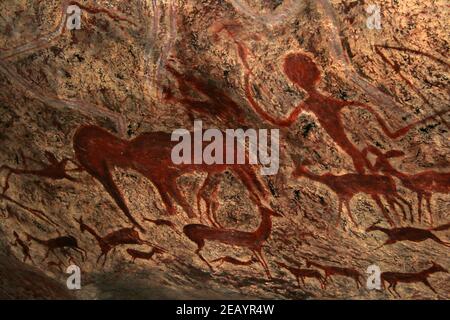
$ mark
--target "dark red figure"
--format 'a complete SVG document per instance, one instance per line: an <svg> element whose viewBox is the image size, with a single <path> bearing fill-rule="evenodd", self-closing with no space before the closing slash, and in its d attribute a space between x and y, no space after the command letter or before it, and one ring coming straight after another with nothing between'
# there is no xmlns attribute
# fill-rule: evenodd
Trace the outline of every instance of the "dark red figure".
<svg viewBox="0 0 450 320"><path fill-rule="evenodd" d="M75 133L73 141L76 158L86 171L100 182L129 220L134 225L143 231L144 229L131 214L121 192L114 181L111 172L116 167L124 169L133 169L149 179L157 188L169 214L176 214L176 208L172 200L176 201L191 218L196 216L191 206L177 186L177 178L186 173L198 171L207 172L209 176L230 169L238 176L249 191L254 200L260 204L266 193L265 188L251 165L231 164L184 164L174 165L171 156L172 149L178 142L171 141L171 134L163 132L151 132L142 134L131 140L124 140L117 137L98 126L81 126Z"/></svg>
<svg viewBox="0 0 450 320"><path fill-rule="evenodd" d="M281 267L289 271L295 277L297 281L298 287L300 287L300 281L301 279L303 285L305 285L305 278L313 278L317 279L320 283L322 289L324 289L326 284L325 279L319 271L312 269L305 269L289 266L281 262L276 261L276 264Z"/></svg>
<svg viewBox="0 0 450 320"><path fill-rule="evenodd" d="M154 247L148 252L145 252L133 249L128 249L126 250L128 254L132 257L132 262L135 262L136 259L148 260L152 260L154 255L157 254L162 254L166 252L166 251L160 248Z"/></svg>
<svg viewBox="0 0 450 320"><path fill-rule="evenodd" d="M246 73L245 78L246 96L252 106L259 115L269 122L279 126L289 126L296 121L301 112L306 111L312 112L317 118L320 124L337 145L352 158L354 166L357 172L364 173L365 169L369 164L362 152L351 142L347 136L341 116L341 110L346 107L360 107L368 110L375 116L384 134L393 139L397 138L404 135L414 126L436 116L434 115L407 126L395 132L391 132L386 123L371 106L357 102L341 100L325 95L318 91L317 86L321 78L321 73L314 60L307 55L302 53L294 53L286 56L284 62L284 72L291 81L299 87L307 92L308 96L306 100L296 107L288 117L284 119L277 119L273 117L260 106L258 104L253 97L249 79L251 72Z"/></svg>
<svg viewBox="0 0 450 320"><path fill-rule="evenodd" d="M79 171L81 170L78 166L73 160L69 158L65 158L60 161L58 161L54 154L45 150L45 155L49 163L45 163L38 161L32 160L45 167L42 169L37 169L33 170L29 169L17 169L3 164L0 168L0 171L4 169L9 170L9 171L5 179L5 184L3 190L3 194L5 194L9 187L9 179L11 174L24 175L33 175L41 177L48 178L56 180L66 179L72 181L76 181L76 179L66 173L72 171ZM72 169L66 169L66 165L71 162L77 166L76 168ZM25 161L26 157L22 157Z"/></svg>
<svg viewBox="0 0 450 320"><path fill-rule="evenodd" d="M363 174L353 173L341 175L335 175L328 173L321 175L312 174L305 166L299 165L293 172L294 177L304 176L312 180L320 182L326 185L336 193L339 199L339 215L341 215L343 203L347 208L348 213L352 222L357 225L351 213L350 205L350 201L356 193L363 192L370 195L380 208L383 214L390 224L394 226L394 222L390 217L381 201L380 196L383 196L396 214L395 205L399 206L403 212L404 218L406 220L406 213L399 200L408 207L412 216L412 206L402 197L398 194L394 179L390 177L376 174Z"/></svg>
<svg viewBox="0 0 450 320"><path fill-rule="evenodd" d="M435 293L437 293L435 289L431 285L428 280L429 276L434 273L440 272L449 273L446 269L434 262L432 262L432 266L422 271L415 273L386 272L381 272L381 280L384 290L385 288L385 282L389 283L388 291L392 293L391 288L395 294L396 294L400 297L399 293L396 291L396 287L399 282L408 283L414 283L421 282L431 289Z"/></svg>
<svg viewBox="0 0 450 320"><path fill-rule="evenodd" d="M219 229L199 224L192 224L186 225L183 229L184 234L198 246L196 253L202 261L204 261L212 271L214 271L212 267L205 258L201 255L200 251L204 246L206 240L211 241L215 241L233 246L244 247L250 249L264 269L268 277L271 278L270 271L262 252L262 246L270 236L272 228L271 216L275 216L280 217L281 215L268 208L260 207L261 222L258 228L252 232L248 232L231 229Z"/></svg>
<svg viewBox="0 0 450 320"><path fill-rule="evenodd" d="M362 275L359 271L352 268L346 268L334 266L325 265L314 262L310 260L306 260L306 265L308 268L313 266L324 271L325 273L324 277L324 281L326 284L329 278L332 282L332 276L341 276L350 278L354 280L356 284L357 288L364 286L363 285L361 279L363 279Z"/></svg>
<svg viewBox="0 0 450 320"><path fill-rule="evenodd" d="M220 267L222 264L227 263L240 266L248 266L259 262L257 258L253 256L252 257L251 259L243 261L229 256L225 256L227 257L223 257L210 261L213 263L218 262L217 266Z"/></svg>
<svg viewBox="0 0 450 320"><path fill-rule="evenodd" d="M88 257L86 251L78 246L78 243L75 237L69 235L65 236L60 236L46 240L42 240L27 233L28 240L33 240L38 243L42 245L48 249L45 256L42 261L46 260L51 252L55 254L54 251L55 249L59 249L63 250L67 248L75 251L81 254L83 260ZM66 251L63 253L67 253Z"/></svg>
<svg viewBox="0 0 450 320"><path fill-rule="evenodd" d="M14 231L13 234L15 238L15 242L11 243L12 246L20 246L22 250L23 256L24 254L23 261L25 263L28 258L34 265L34 262L30 254L30 250L29 245L22 240L16 231Z"/></svg>
<svg viewBox="0 0 450 320"><path fill-rule="evenodd" d="M450 243L443 241L436 236L433 232L429 230L411 227L394 228L390 229L374 225L366 229L367 233L368 232L380 231L386 234L388 238L384 244L380 246L380 247L402 241L421 242L429 239L434 241L440 244L445 246L450 247Z"/></svg>
<svg viewBox="0 0 450 320"><path fill-rule="evenodd" d="M370 145L364 152L370 152L377 156L376 162L372 169L376 172L380 171L390 176L397 177L405 187L416 193L418 197L418 207L419 223L422 219L422 200L424 197L430 216L430 223L433 224L431 205L431 199L434 192L450 193L450 173L437 172L431 170L425 171L415 174L407 174L399 171L392 166L388 159L403 156L405 155L402 151L394 150L388 151L385 153Z"/></svg>
<svg viewBox="0 0 450 320"><path fill-rule="evenodd" d="M103 266L106 262L107 256L110 251L119 245L134 244L140 245L145 244L152 245L151 243L140 238L139 232L132 228L123 228L113 231L109 233L105 236L100 236L94 229L83 222L82 218L75 220L79 223L81 232L87 231L89 233L96 239L101 250L101 254L98 256L97 263L99 262L102 256L104 256Z"/></svg>

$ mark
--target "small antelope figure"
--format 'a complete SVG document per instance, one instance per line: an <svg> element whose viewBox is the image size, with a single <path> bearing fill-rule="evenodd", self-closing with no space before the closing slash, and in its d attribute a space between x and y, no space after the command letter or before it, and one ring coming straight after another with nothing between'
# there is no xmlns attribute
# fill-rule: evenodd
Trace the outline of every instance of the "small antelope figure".
<svg viewBox="0 0 450 320"><path fill-rule="evenodd" d="M28 258L34 266L34 262L30 254L30 250L29 245L22 240L16 231L13 231L13 234L15 238L15 242L11 243L12 246L20 246L22 250L22 252L24 256L22 261L25 263Z"/></svg>
<svg viewBox="0 0 450 320"><path fill-rule="evenodd" d="M394 205L396 204L402 209L404 218L406 219L406 212L397 199L406 204L412 213L412 207L408 202L398 194L395 182L391 177L374 174L356 174L333 175L329 173L321 175L314 175L303 165L299 165L293 173L294 177L304 176L314 181L320 182L326 185L336 193L339 199L339 218L341 214L343 203L346 207L351 220L356 226L357 224L353 218L349 204L354 195L360 192L368 193L374 199L385 217L391 225L395 224L386 211L380 199L381 195L385 197L392 209L396 213Z"/></svg>
<svg viewBox="0 0 450 320"><path fill-rule="evenodd" d="M385 245L389 245L398 242L403 241L420 242L424 241L428 239L432 240L440 244L445 246L450 247L450 243L445 242L440 239L430 230L411 227L407 227L395 228L390 229L381 227L379 226L373 225L366 229L366 233L367 232L379 231L385 233L388 237L385 243L376 249L377 249Z"/></svg>
<svg viewBox="0 0 450 320"><path fill-rule="evenodd" d="M54 154L48 151L45 151L45 155L49 163L45 163L38 161L32 160L45 167L41 169L32 170L26 169L18 169L5 165L0 166L0 171L4 169L9 171L5 179L5 184L3 188L3 194L5 194L9 187L9 179L12 174L21 175L32 175L58 180L66 179L72 181L78 181L66 172L73 171L81 171L77 164L70 158L65 158L60 161L58 161ZM66 169L66 165L71 162L77 167L73 169ZM24 159L28 159L27 158L23 156Z"/></svg>
<svg viewBox="0 0 450 320"><path fill-rule="evenodd" d="M119 245L131 244L135 244L139 245L144 244L153 245L149 242L141 239L138 231L133 228L124 228L110 232L105 236L101 236L91 227L84 223L81 217L78 219L75 218L75 221L79 223L81 232L86 231L92 235L97 241L101 251L101 253L97 259L97 264L103 255L104 257L103 265L105 265L108 253L114 248Z"/></svg>
<svg viewBox="0 0 450 320"><path fill-rule="evenodd" d="M243 261L229 256L225 256L227 257L222 257L211 261L212 263L219 262L217 265L219 268L222 264L227 263L235 265L246 266L254 264L259 262L257 258L253 256L248 260Z"/></svg>
<svg viewBox="0 0 450 320"><path fill-rule="evenodd" d="M186 225L183 229L184 234L192 241L197 244L198 249L194 252L199 256L201 260L205 262L212 271L214 271L212 267L205 258L201 255L200 251L204 246L206 240L211 241L215 241L233 246L244 247L250 249L264 269L268 277L272 279L269 268L262 253L262 246L270 236L272 228L271 216L281 217L282 215L264 207L259 207L261 218L260 226L254 232L248 232L231 229L219 229L199 224L192 224Z"/></svg>
<svg viewBox="0 0 450 320"><path fill-rule="evenodd" d="M33 240L39 244L48 248L45 256L42 261L46 260L51 252L55 254L53 250L58 249L64 250L66 248L71 249L81 254L82 259L83 261L87 258L87 254L85 250L79 247L77 240L75 237L69 235L65 236L58 236L58 237L46 240L43 240L26 233L28 241Z"/></svg>
<svg viewBox="0 0 450 320"><path fill-rule="evenodd" d="M184 74L181 73L171 66L167 64L166 68L176 79L178 83L178 88L183 98L175 98L170 88L166 88L166 100L179 103L186 108L191 118L194 118L194 114L203 117L208 117L215 121L224 124L230 124L244 126L246 123L244 115L245 113L242 107L221 90L210 82L199 79L194 76L192 72ZM195 91L199 94L204 96L208 99L195 99L190 96L187 89L191 89Z"/></svg>
<svg viewBox="0 0 450 320"><path fill-rule="evenodd" d="M415 273L386 272L381 272L381 280L384 290L385 288L385 282L389 283L388 292L392 293L391 288L395 294L396 294L400 297L399 293L396 291L396 287L399 282L408 283L416 283L421 282L431 289L435 293L437 293L435 289L431 285L428 280L428 277L432 274L439 272L449 273L445 268L434 262L431 262L432 266L422 271Z"/></svg>
<svg viewBox="0 0 450 320"><path fill-rule="evenodd" d="M166 252L164 249L156 247L153 247L149 252L145 252L133 249L130 248L126 250L128 254L132 257L132 262L134 263L136 259L148 260L152 260L154 255L157 254L162 254Z"/></svg>
<svg viewBox="0 0 450 320"><path fill-rule="evenodd" d="M362 287L361 279L363 278L362 274L358 271L354 269L350 268L345 268L341 267L324 265L314 262L310 260L306 260L306 265L309 269L312 265L313 266L322 270L325 272L324 277L324 282L327 283L329 278L332 283L333 281L331 277L337 275L345 277L351 278L355 281L357 288Z"/></svg>
<svg viewBox="0 0 450 320"><path fill-rule="evenodd" d="M325 289L326 282L325 279L319 271L312 269L305 269L289 266L281 262L276 261L276 264L282 268L283 268L289 271L295 277L297 281L298 287L300 287L300 278L301 280L303 285L305 285L305 278L313 278L317 279L320 283L322 289Z"/></svg>
<svg viewBox="0 0 450 320"><path fill-rule="evenodd" d="M424 197L430 216L430 221L433 225L433 220L431 206L431 199L434 192L450 193L450 173L445 173L433 171L430 170L415 174L406 174L395 169L391 164L388 159L397 157L404 156L403 151L393 150L384 153L372 146L365 149L365 153L370 152L377 156L376 162L372 169L375 171L380 171L386 174L397 177L405 187L417 194L418 200L418 209L419 223L422 219L422 200Z"/></svg>

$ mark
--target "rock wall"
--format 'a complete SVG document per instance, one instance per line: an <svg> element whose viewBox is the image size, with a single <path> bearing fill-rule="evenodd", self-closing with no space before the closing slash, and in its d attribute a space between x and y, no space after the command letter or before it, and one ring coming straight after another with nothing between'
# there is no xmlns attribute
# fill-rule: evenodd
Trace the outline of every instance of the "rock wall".
<svg viewBox="0 0 450 320"><path fill-rule="evenodd" d="M0 3L0 157L1 171L0 220L1 270L33 270L33 285L43 284L49 291L29 290L28 276L22 277L20 272L1 272L1 295L7 298L113 298L191 299L211 298L342 299L449 299L449 244L450 172L448 23L448 4L444 1L425 2L416 0L380 1L230 0L48 1L19 0ZM204 128L278 129L280 134L280 166L277 175L262 176L257 166L173 165L168 156L173 145L168 136L178 128L193 130L194 120L202 120ZM368 290L366 269L375 264L383 272L412 273L413 283L398 283L396 294L386 287L402 276L383 273L386 289ZM81 267L83 289L74 291L59 288L54 281L64 287L68 276L64 271L70 263ZM80 29L71 29L66 23L75 17L69 6L80 8ZM201 239L207 239L200 255L195 254ZM296 276L306 274L305 282L296 282ZM377 8L378 4L381 25L376 25ZM334 275L325 283L326 270ZM432 289L421 282L426 276Z"/></svg>

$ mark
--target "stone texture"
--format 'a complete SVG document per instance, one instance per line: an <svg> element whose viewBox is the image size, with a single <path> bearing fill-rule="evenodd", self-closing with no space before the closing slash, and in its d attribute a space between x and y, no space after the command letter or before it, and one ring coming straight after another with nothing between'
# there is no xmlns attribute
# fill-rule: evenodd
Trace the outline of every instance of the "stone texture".
<svg viewBox="0 0 450 320"><path fill-rule="evenodd" d="M18 0L0 3L0 163L18 169L41 169L44 165L24 160L22 155L46 163L45 151L53 153L58 159L74 158L73 135L81 125L95 124L128 141L148 132L171 132L178 128L192 129L194 119L202 119L206 128L280 128L282 145L279 174L260 178L271 192L266 201L285 217L272 217L273 229L263 248L273 279L269 280L260 264L245 266L223 264L211 272L195 253L196 246L183 233L183 226L192 223L207 223L206 219L190 218L179 206L176 215L169 216L155 185L136 171L120 168L113 170L113 176L133 215L146 229L140 236L168 251L149 260L137 260L133 264L126 249L150 250L147 245L122 245L108 255L105 265L96 262L101 251L94 238L87 232L82 233L75 219L80 217L102 235L132 225L98 181L86 172L68 172L76 181L29 174L11 175L9 188L1 200L0 240L2 252L11 256L1 260L1 269L14 270L23 256L20 246L12 247L15 230L24 242L27 233L45 239L67 234L74 236L88 253L86 262L73 252L74 261L83 271L82 290L70 292L52 284L55 280L64 286L67 275L47 261L58 262L54 254L42 263L46 248L34 242L29 251L34 260L33 281L49 285L46 289L27 292L29 275L8 278L11 272L2 272L0 292L7 298L175 298L378 299L397 298L386 290L370 291L365 288L367 266L377 264L383 271L418 272L429 267L432 260L447 269L450 265L448 248L431 240L420 242L403 241L377 249L387 238L382 232L365 232L376 221L381 226L390 227L379 206L367 193L359 192L351 199L350 206L357 225L351 223L345 207L340 220L338 198L335 192L323 184L304 177L293 178L292 171L303 161L315 175L356 173L352 158L331 135L314 112L305 110L287 127L263 119L262 113L274 119L283 119L311 95L290 81L282 65L287 54L302 52L317 64L322 77L318 85L321 94L344 102L357 101L360 105L344 107L340 112L347 139L359 150L373 145L382 151L401 150L405 156L389 159L396 169L409 175L431 171L444 177L441 184L447 188L450 156L448 69L448 4L444 1L376 1L382 9L382 30L371 30L366 27L368 1L233 0L127 1L77 1L82 10L81 30L64 29L66 5L73 2ZM252 231L261 223L257 205L240 179L229 170L221 175L217 195L217 220L225 228ZM411 226L426 229L446 224L449 220L450 196L431 183L433 223L424 203L423 220L418 222L418 196L399 179L390 175L395 182L399 195L412 205L415 221L395 219L397 227ZM306 279L306 284L298 287L294 277L276 262L305 268L307 259L323 264L357 269L363 276L364 287L357 289L354 280L338 276L323 289L315 279ZM406 299L449 299L449 277L448 273L435 273L429 279L437 294L421 283L399 284L396 290ZM208 262L225 255L247 261L253 254L247 249L208 241L202 252ZM182 175L176 182L184 196L198 214L196 194L207 174L199 171ZM374 112L394 131L419 122L405 134L394 139L384 133ZM251 93L263 111L256 112L246 95L246 78ZM170 220L175 228L145 222L143 218ZM42 211L56 223L57 227L39 218L29 209ZM449 242L449 233L446 229L434 233L444 241ZM392 209L384 199L383 208L392 217L396 217ZM57 250L66 267L71 262ZM195 110L188 99L201 101ZM9 171L0 171L3 185ZM375 155L371 154L367 160L374 165ZM21 263L17 270L29 270ZM234 101L230 108L225 96ZM184 75L185 83L175 76ZM362 104L371 105L371 113Z"/></svg>

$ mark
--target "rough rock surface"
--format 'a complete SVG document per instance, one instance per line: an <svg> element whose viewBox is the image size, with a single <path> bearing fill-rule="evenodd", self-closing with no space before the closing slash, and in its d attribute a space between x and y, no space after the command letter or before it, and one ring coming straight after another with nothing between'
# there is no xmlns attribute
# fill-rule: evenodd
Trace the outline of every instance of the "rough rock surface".
<svg viewBox="0 0 450 320"><path fill-rule="evenodd" d="M389 0L372 1L381 7L381 30L366 27L368 1L244 0L35 1L18 0L0 2L0 144L1 184L10 186L0 197L0 251L0 296L10 298L164 298L394 299L399 297L386 289L370 290L366 289L367 267L375 264L384 272L416 273L436 265L449 269L449 232L444 226L450 219L449 51L449 7L447 1ZM193 119L201 119L205 128L280 128L280 169L276 176L258 176L267 190L266 198L259 203L241 177L231 169L215 174L197 206L197 195L208 174L208 170L187 170L176 177L169 176L171 163L145 169L144 153L148 150L152 159L162 154L158 140L137 147L137 156L119 154L128 143L148 132L170 132L179 128L193 129ZM202 249L203 257L215 267L213 273L195 252L197 246L182 232L185 225L196 223L212 225L206 218L207 204L211 199L220 228L253 232L262 223L258 207L270 206L283 217L273 216L269 239L262 240L262 251L271 274L270 280L261 263L220 265L211 261L226 256L253 263L251 249L209 240ZM108 166L132 216L145 230L134 228L147 243L119 245L103 259L97 240L86 230L80 230L80 218L101 236L133 225L105 187L107 176L98 172ZM441 271L427 277L434 292L413 275L414 283L398 283L398 296L408 299L449 299L449 274ZM317 279L307 278L298 286L294 275L280 265L323 271L307 261L359 271L361 287L351 277L333 276L323 288ZM379 247L389 238L381 231L366 231L371 225L392 229L389 219L399 228L413 227L421 230L439 228L431 233L448 245L429 239L417 242L405 240ZM76 251L57 249L43 262L48 247L26 238L28 234L43 240L71 234L88 254L84 262ZM89 124L103 128L115 137L96 138L95 133L76 153L73 138L78 128ZM82 290L73 291L63 289L68 275L62 272L70 264L77 264L82 270ZM360 175L342 186L353 195L340 209L339 186L330 184L331 178L347 174ZM67 30L67 5L81 7L81 29ZM148 252L155 246L164 250L148 260L137 259L133 264L127 248ZM35 264L32 270L17 261L25 257L26 247ZM417 240L417 230L403 229L404 239ZM192 207L194 215L184 211L181 198ZM174 205L172 215L164 199L168 194ZM67 158L75 160L66 162L67 176L58 161ZM314 79L316 67L321 79ZM30 277L37 289L30 288Z"/></svg>

